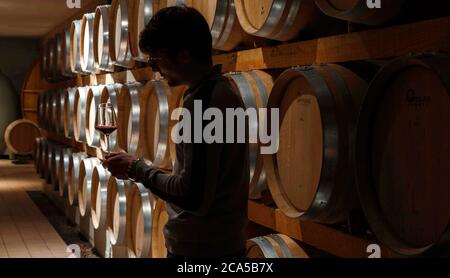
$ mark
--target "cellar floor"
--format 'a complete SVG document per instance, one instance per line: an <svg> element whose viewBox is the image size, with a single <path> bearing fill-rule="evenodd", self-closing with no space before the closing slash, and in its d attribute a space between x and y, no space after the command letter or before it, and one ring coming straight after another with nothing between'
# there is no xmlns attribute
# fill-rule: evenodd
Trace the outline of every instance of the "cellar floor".
<svg viewBox="0 0 450 278"><path fill-rule="evenodd" d="M42 191L42 186L41 181L35 172L33 164L18 165L14 164L9 160L0 160L0 258L65 258L69 255L66 252L67 245L32 200L27 193L30 191Z"/></svg>

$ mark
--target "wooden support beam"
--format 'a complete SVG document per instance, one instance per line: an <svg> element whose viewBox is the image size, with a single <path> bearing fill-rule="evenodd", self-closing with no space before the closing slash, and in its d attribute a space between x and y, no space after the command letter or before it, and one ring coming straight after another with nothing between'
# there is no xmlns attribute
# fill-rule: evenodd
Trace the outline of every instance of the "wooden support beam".
<svg viewBox="0 0 450 278"><path fill-rule="evenodd" d="M342 62L369 59L382 59L405 55L411 53L430 51L450 51L450 17L437 19L373 30L345 34L306 41L284 44L273 47L267 47L252 49L228 54L216 55L213 62L223 64L223 71L243 71L253 69L263 69L286 68L301 65Z"/></svg>
<svg viewBox="0 0 450 278"><path fill-rule="evenodd" d="M370 244L379 244L381 247L382 258L397 258L402 256L397 254L373 240L357 237L346 233L337 229L328 226L300 220L289 218L282 213L280 209L269 207L251 200L250 199L248 207L249 220L253 222L303 242L337 256L347 258L368 258L369 254L365 251Z"/></svg>

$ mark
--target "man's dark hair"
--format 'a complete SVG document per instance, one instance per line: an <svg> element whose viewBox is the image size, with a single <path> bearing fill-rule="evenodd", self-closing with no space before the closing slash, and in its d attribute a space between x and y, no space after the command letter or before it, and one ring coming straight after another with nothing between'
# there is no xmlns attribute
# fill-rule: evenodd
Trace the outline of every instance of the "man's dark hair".
<svg viewBox="0 0 450 278"><path fill-rule="evenodd" d="M140 35L140 39L139 46L144 53L150 53L159 50L167 50L170 58L176 58L178 53L182 50L188 50L196 61L203 64L212 64L212 38L209 26L206 20L200 12L193 8L185 6L175 6L162 9L154 15Z"/></svg>

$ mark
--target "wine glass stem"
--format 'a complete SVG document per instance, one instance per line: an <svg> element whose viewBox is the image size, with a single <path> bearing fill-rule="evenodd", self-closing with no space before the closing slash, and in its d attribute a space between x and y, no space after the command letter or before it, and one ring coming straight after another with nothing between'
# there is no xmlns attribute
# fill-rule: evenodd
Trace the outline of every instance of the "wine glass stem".
<svg viewBox="0 0 450 278"><path fill-rule="evenodd" d="M109 136L105 136L107 137L107 144L108 156L112 155L111 154L110 149L110 145Z"/></svg>

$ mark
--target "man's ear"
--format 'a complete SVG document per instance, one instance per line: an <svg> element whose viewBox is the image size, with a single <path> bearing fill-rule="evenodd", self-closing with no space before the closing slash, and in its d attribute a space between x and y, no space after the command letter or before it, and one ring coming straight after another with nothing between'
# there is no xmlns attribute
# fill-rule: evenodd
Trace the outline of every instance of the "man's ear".
<svg viewBox="0 0 450 278"><path fill-rule="evenodd" d="M191 53L187 50L182 50L179 52L178 59L179 63L183 64L187 64L191 63Z"/></svg>

